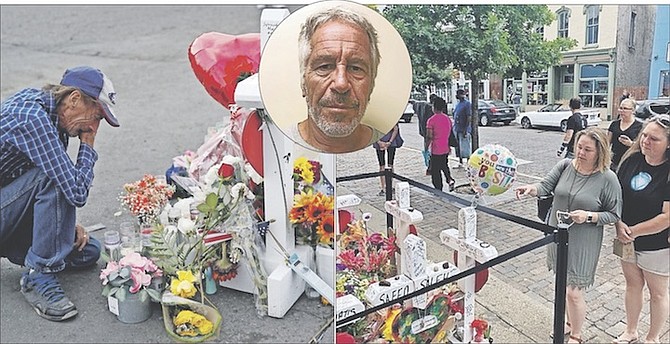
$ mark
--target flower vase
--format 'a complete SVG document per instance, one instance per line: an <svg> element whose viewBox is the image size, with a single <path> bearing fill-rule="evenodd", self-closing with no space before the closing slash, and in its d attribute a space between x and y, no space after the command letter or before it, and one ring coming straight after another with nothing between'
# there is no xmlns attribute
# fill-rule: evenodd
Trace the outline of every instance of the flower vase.
<svg viewBox="0 0 670 344"><path fill-rule="evenodd" d="M316 272L320 278L324 280L331 288L335 288L334 278L335 274L334 268L335 264L335 255L334 250L335 249L320 245L316 247L316 262L317 270Z"/></svg>
<svg viewBox="0 0 670 344"><path fill-rule="evenodd" d="M118 301L118 310L117 319L123 323L132 324L144 322L152 316L151 299L147 294L143 301L139 292L134 294L131 293L126 290L126 295L123 301L117 299Z"/></svg>
<svg viewBox="0 0 670 344"><path fill-rule="evenodd" d="M310 248L308 253L312 256L307 258L307 262L303 262L303 264L307 265L314 273L317 273L317 265L315 259L315 253L314 249ZM319 292L306 282L305 283L305 292L304 292L307 297L311 299L319 298L320 296Z"/></svg>

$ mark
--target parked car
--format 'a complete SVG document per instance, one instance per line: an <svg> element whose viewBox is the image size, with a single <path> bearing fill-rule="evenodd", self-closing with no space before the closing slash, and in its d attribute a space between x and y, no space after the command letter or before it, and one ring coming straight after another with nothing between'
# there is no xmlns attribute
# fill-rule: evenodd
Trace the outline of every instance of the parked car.
<svg viewBox="0 0 670 344"><path fill-rule="evenodd" d="M517 118L517 113L513 106L500 100L478 100L479 126L488 126L492 123L497 122L501 122L505 125L508 125Z"/></svg>
<svg viewBox="0 0 670 344"><path fill-rule="evenodd" d="M415 113L414 108L413 101L409 100L407 105L401 117L404 122L407 123L411 122L412 118L413 117Z"/></svg>
<svg viewBox="0 0 670 344"><path fill-rule="evenodd" d="M635 117L641 119L645 119L655 114L666 114L670 113L670 98L665 97L653 100L649 100L637 101L637 105L636 109L634 113Z"/></svg>
<svg viewBox="0 0 670 344"><path fill-rule="evenodd" d="M567 129L567 121L572 113L567 105L556 103L545 105L537 111L532 111L521 113L518 117L517 122L525 129L531 128L537 126L551 127L560 128L564 133ZM582 108L579 112L584 116L586 116L588 126L596 126L602 121L599 116L600 114L600 109L588 109Z"/></svg>

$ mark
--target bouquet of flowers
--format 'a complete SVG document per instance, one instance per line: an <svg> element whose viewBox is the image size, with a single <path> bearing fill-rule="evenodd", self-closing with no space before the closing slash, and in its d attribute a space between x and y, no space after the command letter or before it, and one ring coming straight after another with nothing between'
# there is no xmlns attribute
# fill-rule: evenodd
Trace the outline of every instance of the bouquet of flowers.
<svg viewBox="0 0 670 344"><path fill-rule="evenodd" d="M396 251L395 239L394 235L388 238L380 233L368 234L362 220L351 222L338 239L340 251L337 257L337 273L336 292L337 296L352 294L360 300L365 300L364 294L369 285L386 278L394 272L389 260Z"/></svg>
<svg viewBox="0 0 670 344"><path fill-rule="evenodd" d="M140 298L143 302L149 296L156 301L160 301L161 297L159 291L149 288L153 279L161 277L163 275L161 271L152 260L142 256L136 252L132 252L121 258L118 262L112 261L108 262L105 268L101 270L100 277L103 287L102 296L114 296L121 301L125 300L126 292L133 294L139 293Z"/></svg>
<svg viewBox="0 0 670 344"><path fill-rule="evenodd" d="M127 208L132 214L137 217L140 223L149 223L154 221L164 206L172 196L174 192L174 187L160 181L153 175L145 174L141 180L131 183L125 184L124 187L125 194L123 194L119 197L121 204Z"/></svg>
<svg viewBox="0 0 670 344"><path fill-rule="evenodd" d="M319 162L300 157L294 161L293 175L295 192L293 206L289 213L289 219L296 231L296 243L308 244L315 246L319 244L333 248L334 241L334 201L332 185L322 176L321 166Z"/></svg>
<svg viewBox="0 0 670 344"><path fill-rule="evenodd" d="M260 308L267 309L266 277L257 255L255 237L252 228L257 219L258 212L253 210L253 202L257 197L251 189L257 190L263 179L237 156L225 155L220 162L211 166L199 181L199 190L195 191L193 197L180 200L173 205L166 205L164 212L173 213L176 207L179 218L163 225L154 234L152 241L151 254L157 258L157 263L171 276L172 282L184 285L189 282L200 288L207 268L212 268L211 276L220 281L232 278L236 275L237 264L240 257L244 256L250 264L255 285L259 290L256 295L262 299ZM188 288L187 295L172 290L175 295L189 298L195 294L195 288ZM167 222L168 216L161 214L161 222ZM187 274L194 277L184 279ZM201 289L201 295L204 303L204 296Z"/></svg>

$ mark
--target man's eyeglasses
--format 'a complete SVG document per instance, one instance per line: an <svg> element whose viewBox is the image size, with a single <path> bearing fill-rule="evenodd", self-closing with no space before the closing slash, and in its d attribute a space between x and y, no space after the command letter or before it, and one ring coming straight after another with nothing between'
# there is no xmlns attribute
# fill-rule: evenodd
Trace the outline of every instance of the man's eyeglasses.
<svg viewBox="0 0 670 344"><path fill-rule="evenodd" d="M670 115L666 114L658 114L660 115L655 115L649 118L650 121L654 121L660 125L665 128L670 128Z"/></svg>
<svg viewBox="0 0 670 344"><path fill-rule="evenodd" d="M620 105L619 110L634 110L633 108L625 107L621 106Z"/></svg>

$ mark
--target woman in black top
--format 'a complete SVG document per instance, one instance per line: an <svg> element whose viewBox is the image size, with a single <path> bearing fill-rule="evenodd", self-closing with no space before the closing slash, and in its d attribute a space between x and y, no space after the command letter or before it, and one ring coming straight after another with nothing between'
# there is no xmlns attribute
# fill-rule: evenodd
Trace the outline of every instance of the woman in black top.
<svg viewBox="0 0 670 344"><path fill-rule="evenodd" d="M627 330L616 339L614 343L628 343L637 342L638 338L637 330L640 312L643 305L643 289L646 284L650 295L650 325L644 343L658 343L660 334L669 315L670 297L668 289L670 277L670 244L669 239L670 219L670 114L652 116L644 125L638 138L622 158L618 171L618 177L622 188L623 198L622 220L616 223L617 238L624 243L634 242L635 254L631 259L622 258L621 263L626 283L625 302Z"/></svg>
<svg viewBox="0 0 670 344"><path fill-rule="evenodd" d="M619 118L611 123L608 129L608 138L611 144L612 152L612 162L611 166L612 170L616 171L620 162L621 158L628 148L632 146L634 141L637 137L642 127L642 123L636 120L634 114L635 107L636 105L634 99L624 99L620 104L618 110Z"/></svg>

